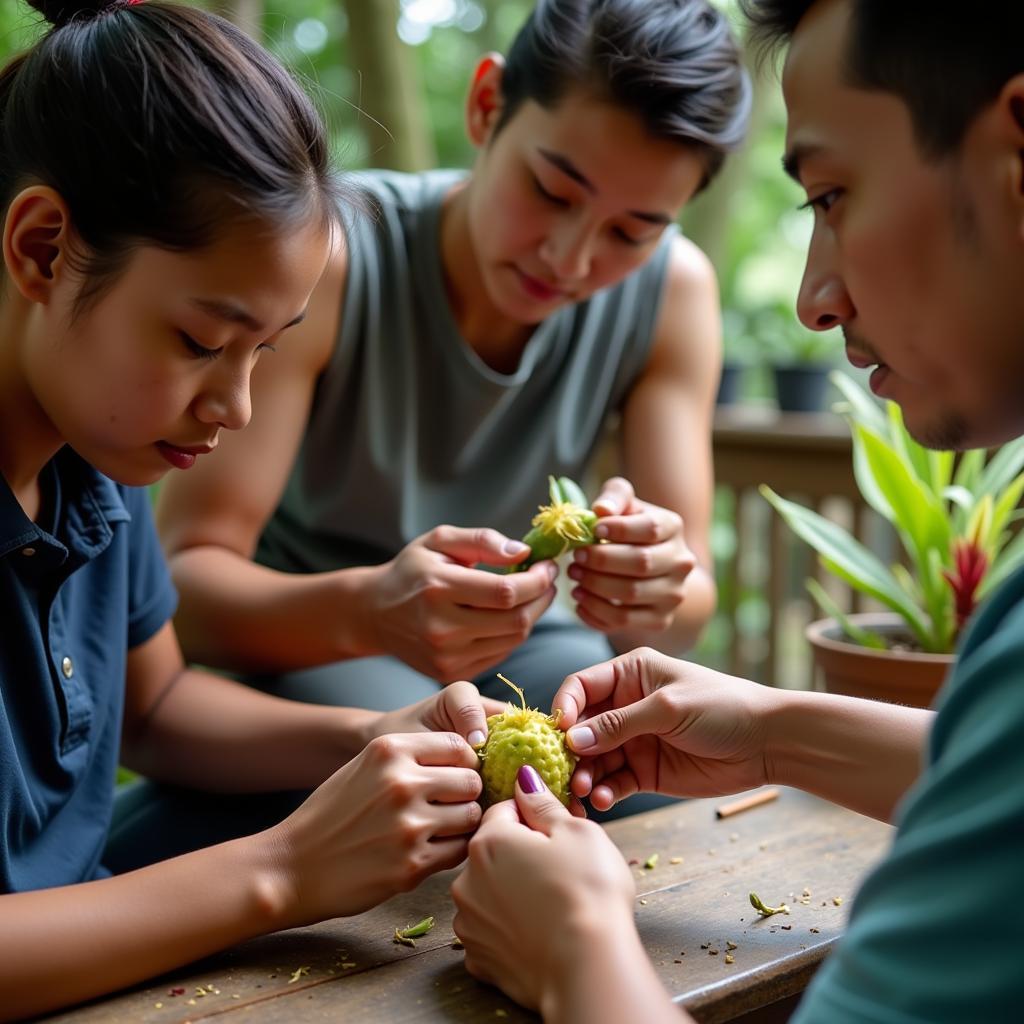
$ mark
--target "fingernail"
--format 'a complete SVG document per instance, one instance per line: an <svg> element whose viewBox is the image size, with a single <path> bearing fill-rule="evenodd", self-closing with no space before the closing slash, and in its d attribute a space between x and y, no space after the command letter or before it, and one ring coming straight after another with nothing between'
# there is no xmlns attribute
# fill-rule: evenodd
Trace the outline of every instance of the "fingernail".
<svg viewBox="0 0 1024 1024"><path fill-rule="evenodd" d="M516 540L507 540L502 547L502 552L507 555L512 556L518 555L527 550L529 550L528 545Z"/></svg>
<svg viewBox="0 0 1024 1024"><path fill-rule="evenodd" d="M474 730L469 734L468 739L469 744L473 747L480 746L486 742L486 734L479 730Z"/></svg>
<svg viewBox="0 0 1024 1024"><path fill-rule="evenodd" d="M600 525L596 527L594 532L597 537L601 539L607 539L609 531L607 525Z"/></svg>
<svg viewBox="0 0 1024 1024"><path fill-rule="evenodd" d="M517 775L517 782L524 793L533 794L538 793L543 791L545 787L543 782L537 771L531 765L525 764L519 768Z"/></svg>
<svg viewBox="0 0 1024 1024"><path fill-rule="evenodd" d="M575 580L581 580L583 577L583 572L581 568L575 565L574 565L569 568L568 573L569 577Z"/></svg>
<svg viewBox="0 0 1024 1024"><path fill-rule="evenodd" d="M588 553L583 549L578 549L574 554L574 561L578 564L586 564L588 557Z"/></svg>
<svg viewBox="0 0 1024 1024"><path fill-rule="evenodd" d="M575 751L581 751L593 746L596 742L596 737L594 731L588 726L580 726L572 728L567 733L570 745Z"/></svg>

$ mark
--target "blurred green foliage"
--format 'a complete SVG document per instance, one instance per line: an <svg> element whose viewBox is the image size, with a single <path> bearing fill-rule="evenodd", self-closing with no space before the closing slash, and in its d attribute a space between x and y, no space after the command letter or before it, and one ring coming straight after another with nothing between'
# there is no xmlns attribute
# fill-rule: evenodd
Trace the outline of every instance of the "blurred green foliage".
<svg viewBox="0 0 1024 1024"><path fill-rule="evenodd" d="M827 336L825 341L800 327L792 312L813 215L796 209L803 198L801 190L784 176L780 168L785 120L776 71L770 68L755 78L759 92L751 138L717 182L684 212L683 227L709 252L719 274L726 317L726 357L743 363L825 361L839 348L837 337ZM532 6L531 0L395 0L397 35L410 45L426 118L442 166L469 166L474 156L463 129L463 103L470 74L481 53L505 49ZM330 124L335 154L342 169L353 169L374 164L366 138L360 79L347 57L347 23L344 0L265 0L262 21L264 42L306 82ZM4 61L36 37L43 19L22 0L0 0L0 56ZM200 5L228 13L240 0L210 0ZM735 16L735 0L714 0Z"/></svg>

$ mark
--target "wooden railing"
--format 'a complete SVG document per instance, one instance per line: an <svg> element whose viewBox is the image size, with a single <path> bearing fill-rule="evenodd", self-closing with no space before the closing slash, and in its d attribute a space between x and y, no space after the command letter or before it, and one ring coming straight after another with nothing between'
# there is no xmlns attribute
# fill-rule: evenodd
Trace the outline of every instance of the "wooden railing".
<svg viewBox="0 0 1024 1024"><path fill-rule="evenodd" d="M810 656L802 635L806 623L821 616L805 591L805 576L816 575L845 609L861 610L860 595L823 578L815 556L797 539L757 491L761 483L844 524L862 541L891 555L892 535L862 500L854 480L849 426L834 413L782 413L772 408L744 405L725 405L716 410L713 441L716 482L719 502L732 507L735 547L716 567L720 591L719 615L724 618L728 636L724 670L774 685L803 689L812 686Z"/></svg>

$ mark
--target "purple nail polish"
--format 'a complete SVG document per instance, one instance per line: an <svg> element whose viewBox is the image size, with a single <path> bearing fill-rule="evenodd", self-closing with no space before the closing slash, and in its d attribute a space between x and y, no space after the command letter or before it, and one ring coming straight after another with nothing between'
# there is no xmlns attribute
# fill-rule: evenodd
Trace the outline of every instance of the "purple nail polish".
<svg viewBox="0 0 1024 1024"><path fill-rule="evenodd" d="M517 780L520 787L524 793L532 794L542 792L545 787L543 782L537 771L531 765L525 764L519 768L517 775Z"/></svg>

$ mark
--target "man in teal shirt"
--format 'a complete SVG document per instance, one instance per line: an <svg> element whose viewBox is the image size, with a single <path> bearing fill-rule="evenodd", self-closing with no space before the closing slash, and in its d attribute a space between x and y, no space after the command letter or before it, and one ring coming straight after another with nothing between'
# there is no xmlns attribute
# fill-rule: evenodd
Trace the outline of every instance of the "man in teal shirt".
<svg viewBox="0 0 1024 1024"><path fill-rule="evenodd" d="M893 847L856 897L848 932L807 993L794 1019L801 1024L890 1024L1018 1021L1022 1018L1019 976L1024 960L1024 918L1017 906L1024 881L1024 569L1019 569L996 592L972 624L934 712L831 695L768 689L642 649L568 677L554 700L582 762L572 787L602 809L638 790L696 796L738 791L769 782L796 786L898 826ZM965 449L997 445L1024 432L1024 3L1003 1L975 9L958 3L878 0L740 0L762 41L787 48L783 84L788 113L785 167L803 188L815 222L797 313L813 329L843 328L850 362L870 369L874 393L898 403L911 434L929 447ZM470 846L469 867L453 886L468 969L542 1012L547 1021L679 1021L639 942L632 918L633 882L618 852L596 826L572 818L523 770L515 800L490 809Z"/></svg>

